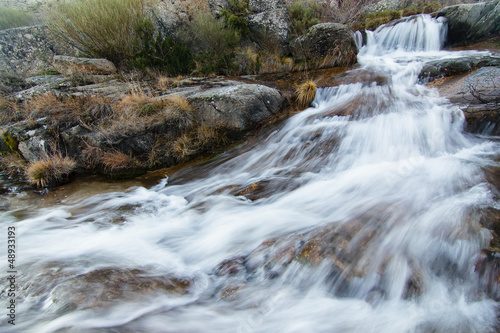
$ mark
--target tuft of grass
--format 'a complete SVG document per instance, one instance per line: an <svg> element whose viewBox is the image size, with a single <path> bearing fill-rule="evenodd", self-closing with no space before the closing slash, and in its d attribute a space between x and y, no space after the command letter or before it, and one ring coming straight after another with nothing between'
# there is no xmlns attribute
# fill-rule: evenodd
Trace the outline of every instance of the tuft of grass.
<svg viewBox="0 0 500 333"><path fill-rule="evenodd" d="M76 162L72 159L68 157L62 157L61 154L54 154L43 159L29 163L26 168L25 173L30 183L39 187L43 187L58 184L74 170L76 166Z"/></svg>
<svg viewBox="0 0 500 333"><path fill-rule="evenodd" d="M134 58L141 51L141 41L138 29L147 19L145 8L146 0L63 0L53 3L45 9L43 18L45 23L54 34L78 48L83 52L94 57L103 57L119 65Z"/></svg>
<svg viewBox="0 0 500 333"><path fill-rule="evenodd" d="M296 98L297 104L301 107L307 107L311 104L314 99L316 91L316 84L313 80L308 80L297 87L296 92Z"/></svg>
<svg viewBox="0 0 500 333"><path fill-rule="evenodd" d="M192 157L219 147L228 143L226 132L223 128L214 128L203 125L201 125L189 132L183 134L173 142L170 151L171 155L179 161L184 161L187 159Z"/></svg>
<svg viewBox="0 0 500 333"><path fill-rule="evenodd" d="M163 91L168 89L170 88L179 87L183 85L183 80L187 78L186 76L169 77L164 75L157 75L155 78L155 88L156 88Z"/></svg>
<svg viewBox="0 0 500 333"><path fill-rule="evenodd" d="M15 153L9 153L11 154L0 155L0 169L10 175L15 176L22 175L24 172L26 166L26 162L19 154Z"/></svg>
<svg viewBox="0 0 500 333"><path fill-rule="evenodd" d="M24 115L18 104L0 96L0 125L6 124L12 122L21 120L25 116Z"/></svg>
<svg viewBox="0 0 500 333"><path fill-rule="evenodd" d="M141 165L139 161L133 157L122 152L115 150L108 152L102 152L99 158L100 162L104 165L105 170L112 171L123 169L139 167Z"/></svg>
<svg viewBox="0 0 500 333"><path fill-rule="evenodd" d="M167 98L163 101L171 108L185 113L191 111L191 106L189 102L185 97L178 94L171 94L167 96Z"/></svg>
<svg viewBox="0 0 500 333"><path fill-rule="evenodd" d="M35 18L32 14L21 9L14 8L10 7L0 7L0 30L33 25L35 22Z"/></svg>

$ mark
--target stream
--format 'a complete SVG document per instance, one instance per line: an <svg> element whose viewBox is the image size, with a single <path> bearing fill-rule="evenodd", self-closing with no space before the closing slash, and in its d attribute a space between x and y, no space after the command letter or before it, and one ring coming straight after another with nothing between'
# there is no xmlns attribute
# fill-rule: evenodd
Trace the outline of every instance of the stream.
<svg viewBox="0 0 500 333"><path fill-rule="evenodd" d="M84 182L70 187L72 192L49 201L50 194L42 194L27 207L21 197L10 196L10 209L0 211L0 249L7 249L8 227L15 226L15 326L9 323L9 280L2 279L0 332L366 332L496 332L498 290L485 282L477 268L482 249L488 247L493 234L480 223L487 209L500 209L493 185L487 181L487 169L499 167L500 145L498 139L464 132L464 115L460 108L419 82L418 75L426 60L453 58L470 51L451 52L442 50L446 35L446 23L425 14L357 36L359 45L358 66L352 73L373 73L381 80L318 88L313 106L293 116L259 139L257 145L172 178L166 177L150 187L136 181L108 187L90 188ZM3 255L2 274L8 275L7 258Z"/></svg>

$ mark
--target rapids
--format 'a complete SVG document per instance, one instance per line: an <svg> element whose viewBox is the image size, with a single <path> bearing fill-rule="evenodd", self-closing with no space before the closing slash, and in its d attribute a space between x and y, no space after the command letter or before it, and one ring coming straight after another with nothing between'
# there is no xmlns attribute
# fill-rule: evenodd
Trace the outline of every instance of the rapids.
<svg viewBox="0 0 500 333"><path fill-rule="evenodd" d="M364 82L318 89L313 106L293 116L253 147L202 169L194 169L188 179L164 179L153 187L135 186L122 190L85 193L45 205L13 208L0 213L3 233L0 248L7 249L7 226L17 227L17 317L15 326L7 324L7 282L3 280L1 332L424 332L489 332L497 329L497 295L486 292L475 268L482 248L488 247L492 234L480 224L481 210L499 207L492 185L486 181L485 168L498 167L499 147L497 139L464 133L464 117L460 108L417 81L424 61L459 55L441 50L446 37L446 23L423 14L367 33L358 56L359 68L352 71L372 71L385 78L382 83ZM350 230L349 237L334 233L344 243L316 244L334 249L324 261L302 260L279 261L279 270L258 264L267 261L265 241L287 244L292 241L297 252L316 234L319 240L323 229ZM222 274L221 262L236 258L228 267L229 274ZM362 34L357 35L358 43L363 43Z"/></svg>

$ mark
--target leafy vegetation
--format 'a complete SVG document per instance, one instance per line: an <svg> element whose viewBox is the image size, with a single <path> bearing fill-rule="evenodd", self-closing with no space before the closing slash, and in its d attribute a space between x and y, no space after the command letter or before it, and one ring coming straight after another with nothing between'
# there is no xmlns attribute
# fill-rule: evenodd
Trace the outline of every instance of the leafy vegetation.
<svg viewBox="0 0 500 333"><path fill-rule="evenodd" d="M196 17L189 27L189 33L198 46L199 51L195 57L197 71L203 74L220 73L230 74L234 68L235 46L241 41L241 36L239 32L227 26L223 19L219 19L208 12L201 12Z"/></svg>
<svg viewBox="0 0 500 333"><path fill-rule="evenodd" d="M221 12L223 18L226 24L226 26L240 34L240 36L246 36L250 34L250 30L248 26L248 22L245 16L249 14L248 9L248 0L228 0L228 9L222 9Z"/></svg>
<svg viewBox="0 0 500 333"><path fill-rule="evenodd" d="M297 37L302 35L312 26L316 24L320 23L319 15L320 9L315 1L301 1L299 2L295 2L289 6L289 10L291 22L291 32L293 37Z"/></svg>
<svg viewBox="0 0 500 333"><path fill-rule="evenodd" d="M172 36L164 37L161 32L156 32L157 35L155 39L155 29L153 24L149 18L145 19L136 26L136 31L140 37L141 45L139 49L138 54L131 62L132 67L144 68L156 68L165 71L172 76L190 74L194 67L193 57L190 49L179 42L174 40Z"/></svg>

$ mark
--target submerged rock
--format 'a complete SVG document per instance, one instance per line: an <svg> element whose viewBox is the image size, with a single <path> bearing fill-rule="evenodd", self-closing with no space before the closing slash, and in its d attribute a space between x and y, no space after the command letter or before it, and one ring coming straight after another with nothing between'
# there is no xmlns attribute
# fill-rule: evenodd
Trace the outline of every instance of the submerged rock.
<svg viewBox="0 0 500 333"><path fill-rule="evenodd" d="M76 276L60 283L51 291L49 301L50 306L57 308L56 312L61 313L78 309L85 309L106 306L114 302L118 302L124 299L128 301L138 301L163 293L186 294L191 283L191 280L165 276L151 276L138 269L127 270L121 269L106 268L92 271L88 273Z"/></svg>
<svg viewBox="0 0 500 333"><path fill-rule="evenodd" d="M367 274L376 274L378 282L372 286L373 293L368 293L367 301L374 302L385 294L384 278L393 254L387 253L385 258L379 258L379 266L375 273L365 255L372 250L378 234L377 228L372 223L381 218L367 214L356 219L342 223L331 223L308 230L284 235L277 238L265 241L247 256L223 261L215 268L215 274L225 279L227 285L221 287L222 292L237 285L239 290L245 288L246 279L273 280L294 272L298 266L310 268L312 273L315 270L322 270L326 284L330 286L331 292L340 296L348 296L357 292L357 280L367 278ZM405 298L418 297L425 288L424 277L417 264L411 262L410 269L402 295ZM382 220L375 223L383 223Z"/></svg>

